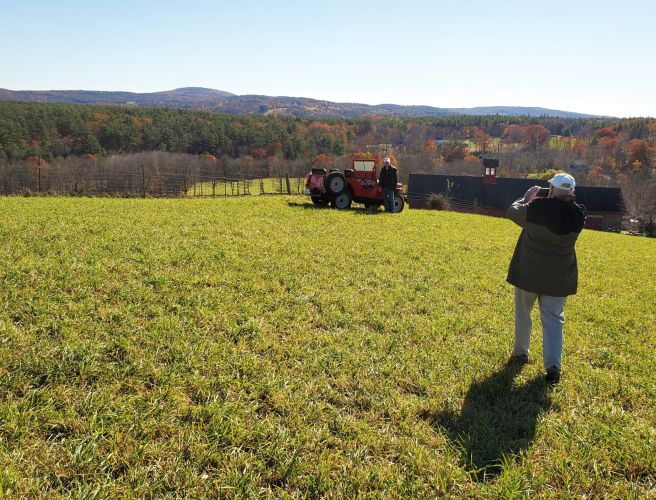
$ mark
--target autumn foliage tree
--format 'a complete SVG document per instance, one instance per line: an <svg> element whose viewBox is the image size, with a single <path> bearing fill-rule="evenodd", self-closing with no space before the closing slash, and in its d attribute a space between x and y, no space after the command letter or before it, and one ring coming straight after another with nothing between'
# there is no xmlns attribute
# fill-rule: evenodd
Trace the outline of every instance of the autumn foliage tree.
<svg viewBox="0 0 656 500"><path fill-rule="evenodd" d="M251 156L255 159L263 159L267 157L268 153L266 149L262 148L256 148L251 151Z"/></svg>
<svg viewBox="0 0 656 500"><path fill-rule="evenodd" d="M46 161L41 157L33 156L29 156L25 161L26 168L28 177L30 181L31 185L38 189L40 180L44 179L48 175L49 171L49 167Z"/></svg>
<svg viewBox="0 0 656 500"><path fill-rule="evenodd" d="M445 163L450 163L459 160L464 160L469 154L469 148L461 144L453 144L448 146L443 150L442 154Z"/></svg>
<svg viewBox="0 0 656 500"><path fill-rule="evenodd" d="M470 125L464 127L462 132L463 138L472 140L476 143L478 150L482 152L486 152L489 146L490 140L491 139L490 135L485 132L478 127L474 125Z"/></svg>
<svg viewBox="0 0 656 500"><path fill-rule="evenodd" d="M528 149L535 150L544 144L550 135L550 131L542 125L527 125L522 128L522 141Z"/></svg>
<svg viewBox="0 0 656 500"><path fill-rule="evenodd" d="M503 139L506 144L513 144L520 143L522 139L522 127L517 124L511 124L504 127L502 135Z"/></svg>
<svg viewBox="0 0 656 500"><path fill-rule="evenodd" d="M314 160L312 162L312 167L324 168L328 168L332 166L333 162L331 155L321 153L315 156Z"/></svg>
<svg viewBox="0 0 656 500"><path fill-rule="evenodd" d="M437 146L435 141L431 139L427 139L424 143L424 151L430 155L434 154L437 150Z"/></svg>
<svg viewBox="0 0 656 500"><path fill-rule="evenodd" d="M656 154L656 148L652 147L646 140L638 139L634 139L629 142L627 150L627 158L628 162L631 167L638 167L647 166L651 167L652 163L652 160Z"/></svg>

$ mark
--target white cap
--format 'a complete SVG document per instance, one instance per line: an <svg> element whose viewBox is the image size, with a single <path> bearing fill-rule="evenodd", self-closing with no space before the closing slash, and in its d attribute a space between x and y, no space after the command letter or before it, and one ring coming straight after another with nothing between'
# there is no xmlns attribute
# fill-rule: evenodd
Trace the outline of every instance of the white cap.
<svg viewBox="0 0 656 500"><path fill-rule="evenodd" d="M390 158L389 157L385 157L384 159L384 163L387 164L391 163L390 162Z"/></svg>
<svg viewBox="0 0 656 500"><path fill-rule="evenodd" d="M574 178L570 175L566 173L558 173L549 181L550 185L556 188L573 192L575 188L576 183Z"/></svg>

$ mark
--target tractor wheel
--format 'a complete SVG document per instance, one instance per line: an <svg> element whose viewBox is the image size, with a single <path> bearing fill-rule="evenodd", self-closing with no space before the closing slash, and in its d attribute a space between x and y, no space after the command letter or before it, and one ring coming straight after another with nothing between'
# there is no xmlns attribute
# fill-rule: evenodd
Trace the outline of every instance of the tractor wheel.
<svg viewBox="0 0 656 500"><path fill-rule="evenodd" d="M339 209L345 209L350 208L352 201L352 197L349 191L347 190L336 196L332 198L331 203L334 208Z"/></svg>
<svg viewBox="0 0 656 500"><path fill-rule="evenodd" d="M335 196L340 194L345 191L346 187L346 181L344 176L339 172L331 172L326 178L324 184L327 191L329 195Z"/></svg>
<svg viewBox="0 0 656 500"><path fill-rule="evenodd" d="M329 199L322 197L318 197L312 196L311 198L312 202L315 206L324 207L328 205L329 201Z"/></svg>
<svg viewBox="0 0 656 500"><path fill-rule="evenodd" d="M394 194L393 213L398 213L402 211L404 207L404 201L402 197L398 192Z"/></svg>

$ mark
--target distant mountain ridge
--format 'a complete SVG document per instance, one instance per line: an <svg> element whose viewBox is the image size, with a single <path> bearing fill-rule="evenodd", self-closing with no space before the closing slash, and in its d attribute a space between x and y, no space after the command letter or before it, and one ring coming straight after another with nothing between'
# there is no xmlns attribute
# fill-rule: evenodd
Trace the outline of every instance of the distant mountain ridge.
<svg viewBox="0 0 656 500"><path fill-rule="evenodd" d="M132 106L167 107L202 110L235 114L277 114L304 117L335 117L352 118L372 115L406 117L457 115L472 115L545 116L569 118L588 118L594 115L536 107L500 106L465 108L440 108L431 106L386 104L372 105L356 103L339 103L302 97L251 95L238 95L224 91L199 87L187 87L167 91L148 93L139 93L119 91L70 90L18 91L0 89L0 101L19 101L53 103L86 104L104 104Z"/></svg>

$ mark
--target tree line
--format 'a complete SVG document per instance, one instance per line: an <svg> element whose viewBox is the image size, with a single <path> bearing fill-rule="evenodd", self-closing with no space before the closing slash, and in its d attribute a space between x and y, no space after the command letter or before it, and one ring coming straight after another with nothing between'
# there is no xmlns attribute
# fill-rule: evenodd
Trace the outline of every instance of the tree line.
<svg viewBox="0 0 656 500"><path fill-rule="evenodd" d="M37 155L49 162L72 155L77 156L88 154L102 156L120 153L135 153L150 151L227 156L234 158L250 157L260 159L274 156L280 159L313 159L320 154L336 157L375 145L386 145L413 154L439 151L446 161L463 156L462 151L449 151L441 146L452 141L473 141L484 151L492 147L494 139L500 139L506 144L519 144L531 152L543 148L549 136L584 139L591 146L603 142L606 149L626 148L631 140L644 140L650 148L656 143L656 121L652 119L565 118L549 117L467 116L462 115L416 118L371 117L355 119L313 119L274 115L233 115L167 108L144 108L111 106L0 102L0 159L18 160ZM614 134L616 142L609 145L607 137ZM600 129L610 131L599 136Z"/></svg>

